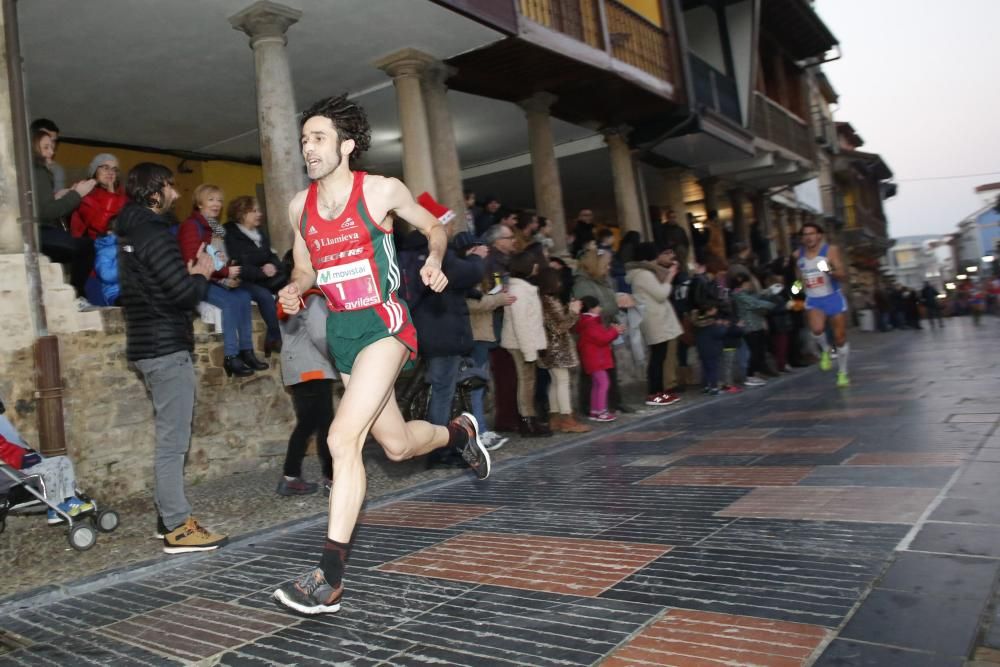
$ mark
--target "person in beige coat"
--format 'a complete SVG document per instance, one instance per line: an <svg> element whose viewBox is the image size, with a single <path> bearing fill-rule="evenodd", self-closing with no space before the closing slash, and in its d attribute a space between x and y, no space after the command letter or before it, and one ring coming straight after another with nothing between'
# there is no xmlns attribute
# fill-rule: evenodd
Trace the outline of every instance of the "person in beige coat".
<svg viewBox="0 0 1000 667"><path fill-rule="evenodd" d="M531 253L522 253L511 258L509 265L510 275L508 291L516 300L505 308L500 345L509 351L514 360L517 377L517 406L521 418L520 429L521 435L529 437L548 436L552 433L547 424L537 417L535 407L535 388L536 364L540 351L546 350L547 342L543 319L543 311L537 287L528 282L529 278L537 273L539 267L535 258Z"/></svg>
<svg viewBox="0 0 1000 667"><path fill-rule="evenodd" d="M680 399L675 392L677 380L676 364L677 356L677 341L684 331L671 304L672 281L678 269L671 249L660 251L654 243L645 242L636 247L635 261L626 264L626 282L631 285L633 298L639 303L643 310L640 328L644 341L649 347L649 359L647 369L647 391L646 406L665 406L677 403Z"/></svg>

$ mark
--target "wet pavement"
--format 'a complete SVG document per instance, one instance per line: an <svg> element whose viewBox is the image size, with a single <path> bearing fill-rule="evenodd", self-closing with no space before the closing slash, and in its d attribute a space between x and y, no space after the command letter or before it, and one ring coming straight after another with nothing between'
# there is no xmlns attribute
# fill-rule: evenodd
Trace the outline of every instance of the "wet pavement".
<svg viewBox="0 0 1000 667"><path fill-rule="evenodd" d="M486 483L465 474L369 502L357 533L340 614L307 619L282 611L269 598L275 587L315 565L322 545L324 523L312 517L241 539L217 553L162 561L0 604L0 665L101 664L602 665L951 667L998 654L1000 633L994 596L1000 559L1000 401L1000 376L993 351L1000 323L990 318L978 329L968 321L951 321L943 331L899 332L855 342L851 389L835 390L832 374L810 369L741 395L713 398L505 460Z"/></svg>

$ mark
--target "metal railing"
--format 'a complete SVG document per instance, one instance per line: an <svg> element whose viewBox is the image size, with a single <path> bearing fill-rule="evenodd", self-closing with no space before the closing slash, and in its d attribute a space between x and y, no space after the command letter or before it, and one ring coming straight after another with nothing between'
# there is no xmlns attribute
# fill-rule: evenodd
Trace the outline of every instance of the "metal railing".
<svg viewBox="0 0 1000 667"><path fill-rule="evenodd" d="M737 86L735 80L721 72L689 50L688 57L691 68L692 85L692 94L696 103L714 111L728 118L738 124L742 124Z"/></svg>
<svg viewBox="0 0 1000 667"><path fill-rule="evenodd" d="M520 12L525 18L606 52L618 60L633 66L661 80L671 81L674 70L672 54L672 38L669 32L655 25L626 6L614 0L519 0Z"/></svg>
<svg viewBox="0 0 1000 667"><path fill-rule="evenodd" d="M751 130L758 136L774 143L810 161L815 159L816 144L812 140L810 130L806 122L798 118L782 106L759 92L754 92L753 116Z"/></svg>

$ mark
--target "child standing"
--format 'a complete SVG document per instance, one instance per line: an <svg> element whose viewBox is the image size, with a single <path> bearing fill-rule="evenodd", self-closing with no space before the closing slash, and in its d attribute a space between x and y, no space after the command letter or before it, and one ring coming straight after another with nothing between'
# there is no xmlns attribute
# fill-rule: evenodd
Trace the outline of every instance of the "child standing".
<svg viewBox="0 0 1000 667"><path fill-rule="evenodd" d="M581 314L575 328L579 337L577 344L583 370L591 378L590 407L590 420L600 422L610 422L616 420L616 415L607 409L607 401L610 382L608 371L614 368L614 362L611 344L626 328L619 323L609 327L601 322L601 307L596 297L589 295L581 297Z"/></svg>
<svg viewBox="0 0 1000 667"><path fill-rule="evenodd" d="M541 271L538 278L539 290L542 296L543 315L547 346L539 358L539 366L548 370L551 379L548 390L549 418L550 429L557 432L578 433L588 432L592 428L575 421L570 396L570 369L579 365L574 343L570 332L578 321L581 305L579 300L571 300L567 307L558 296L562 288L559 271L548 267Z"/></svg>

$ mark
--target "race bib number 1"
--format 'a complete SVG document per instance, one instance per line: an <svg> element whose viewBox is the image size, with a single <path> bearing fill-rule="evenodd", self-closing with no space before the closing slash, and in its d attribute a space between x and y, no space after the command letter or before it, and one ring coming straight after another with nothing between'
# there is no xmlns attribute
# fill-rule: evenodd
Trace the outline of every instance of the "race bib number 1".
<svg viewBox="0 0 1000 667"><path fill-rule="evenodd" d="M326 296L332 310L354 310L374 306L380 302L377 286L369 261L365 260L361 260L351 263L320 270L317 277L317 284Z"/></svg>

